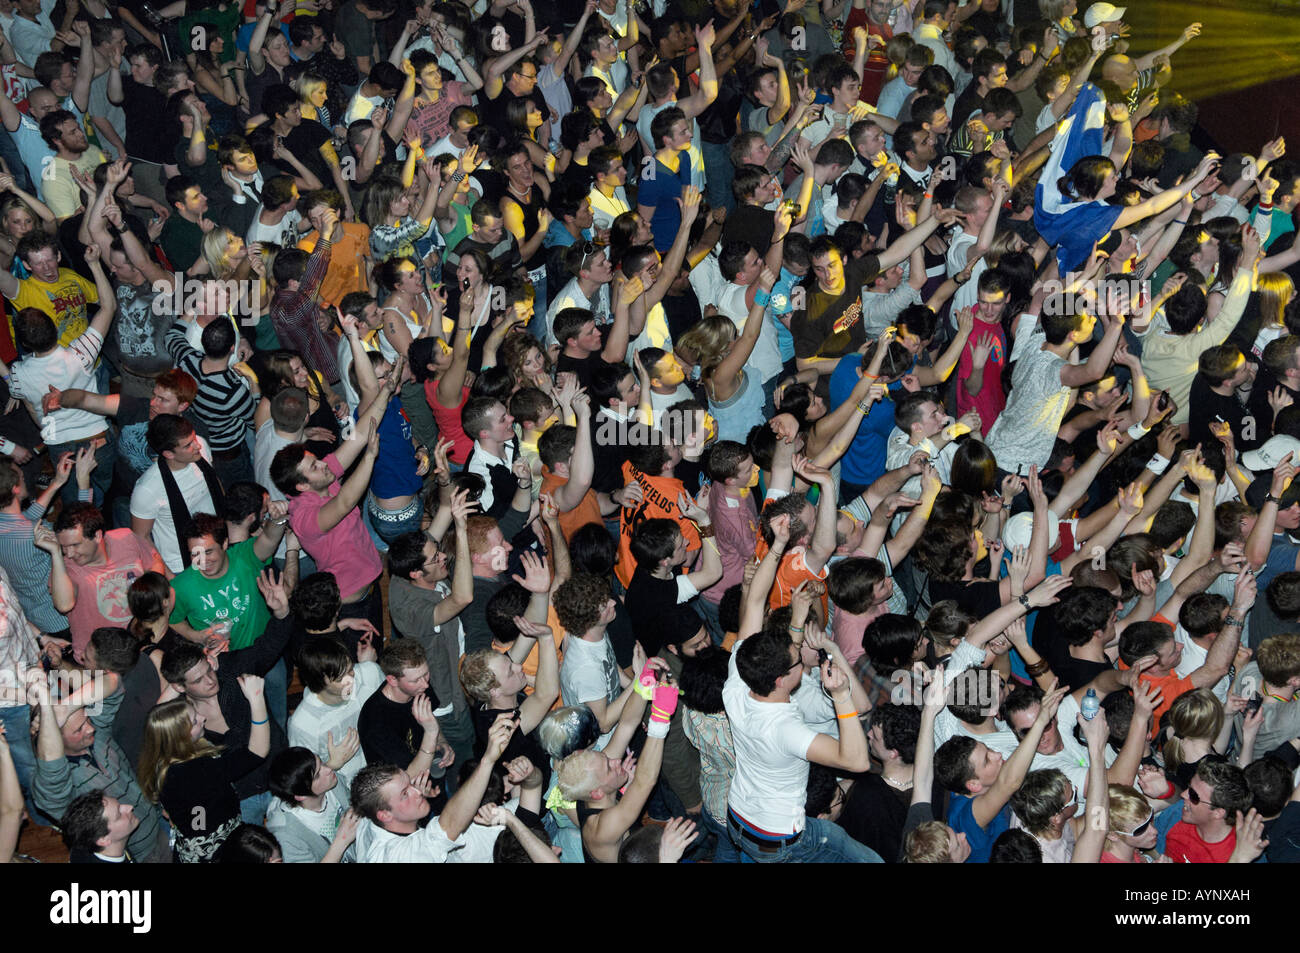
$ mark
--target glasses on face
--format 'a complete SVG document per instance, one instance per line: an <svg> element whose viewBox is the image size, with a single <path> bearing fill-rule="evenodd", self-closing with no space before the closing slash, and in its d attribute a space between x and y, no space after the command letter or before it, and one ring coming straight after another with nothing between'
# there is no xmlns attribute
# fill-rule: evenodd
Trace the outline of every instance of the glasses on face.
<svg viewBox="0 0 1300 953"><path fill-rule="evenodd" d="M1200 805L1203 800L1200 795L1196 792L1194 788L1189 786L1186 790L1186 793L1191 804L1196 805Z"/></svg>

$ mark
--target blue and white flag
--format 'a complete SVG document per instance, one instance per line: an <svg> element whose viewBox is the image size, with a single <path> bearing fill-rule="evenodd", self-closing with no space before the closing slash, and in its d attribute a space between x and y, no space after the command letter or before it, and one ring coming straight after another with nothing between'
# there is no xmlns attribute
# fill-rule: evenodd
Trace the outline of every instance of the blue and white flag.
<svg viewBox="0 0 1300 953"><path fill-rule="evenodd" d="M1079 159L1095 155L1104 155L1103 139L1106 103L1104 96L1096 85L1089 83L1082 87L1051 144L1051 155L1042 172L1036 189L1034 223L1039 234L1049 243L1057 246L1058 267L1062 278L1069 270L1076 270L1086 262L1094 244L1106 236L1123 208L1096 201L1073 201L1062 194L1057 185L1059 179L1068 173Z"/></svg>

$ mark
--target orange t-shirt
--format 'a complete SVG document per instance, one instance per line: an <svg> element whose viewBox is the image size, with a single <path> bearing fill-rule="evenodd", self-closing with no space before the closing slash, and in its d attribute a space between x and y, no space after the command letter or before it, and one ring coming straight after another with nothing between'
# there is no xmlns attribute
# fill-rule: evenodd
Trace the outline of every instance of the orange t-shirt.
<svg viewBox="0 0 1300 953"><path fill-rule="evenodd" d="M330 306L339 305L345 295L352 292L369 292L366 268L366 259L369 252L369 227L363 224L343 222L341 238L333 244L328 268L320 286L319 293L322 302ZM298 248L310 253L315 248L317 233L313 231L298 242Z"/></svg>
<svg viewBox="0 0 1300 953"><path fill-rule="evenodd" d="M689 552L701 549L701 539L695 524L684 518L677 502L679 494L684 493L684 485L680 479L661 476L650 476L640 471L629 462L623 462L624 486L635 480L642 486L643 501L635 509L621 508L618 559L615 569L616 575L625 588L629 585L637 563L630 550L630 541L634 531L644 520L660 518L670 519L678 523Z"/></svg>
<svg viewBox="0 0 1300 953"><path fill-rule="evenodd" d="M595 491L589 488L573 510L558 513L558 521L565 539L569 541L577 530L590 523L603 524L603 519ZM556 475L543 465L540 494L552 494L554 490L567 484L569 478Z"/></svg>
<svg viewBox="0 0 1300 953"><path fill-rule="evenodd" d="M1145 673L1139 676L1141 683L1154 685L1162 691L1161 705L1153 712L1150 736L1153 741L1158 733L1161 719L1179 696L1196 689L1189 677L1181 677L1171 672L1164 676L1152 676ZM1175 624L1161 614L1155 614L1150 621L1165 623L1173 630ZM1129 669L1128 665L1121 658L1117 664L1120 669Z"/></svg>
<svg viewBox="0 0 1300 953"><path fill-rule="evenodd" d="M769 611L790 605L794 589L805 580L825 580L828 575L828 566L823 566L820 573L813 573L806 564L805 559L806 547L796 547L783 554L769 597ZM755 559L762 561L770 548L760 534L755 548ZM828 618L828 594L823 592L821 598L823 619Z"/></svg>

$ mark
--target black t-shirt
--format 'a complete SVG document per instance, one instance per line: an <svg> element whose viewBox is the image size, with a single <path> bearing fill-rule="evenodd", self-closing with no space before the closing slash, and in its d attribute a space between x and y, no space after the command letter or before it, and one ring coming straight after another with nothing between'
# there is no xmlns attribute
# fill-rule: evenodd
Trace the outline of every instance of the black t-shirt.
<svg viewBox="0 0 1300 953"><path fill-rule="evenodd" d="M593 455L594 459L594 474L592 482L592 489L599 493L609 493L624 486L624 479L622 465L629 457L629 446L620 441L611 441L600 439L600 428L609 419L604 413L594 413L591 417ZM612 420L612 429L615 434L626 434L626 426Z"/></svg>
<svg viewBox="0 0 1300 953"><path fill-rule="evenodd" d="M656 656L670 639L690 638L684 634L689 630L692 635L699 630L701 619L689 603L678 604L677 599L678 585L676 578L658 579L641 566L634 571L625 600L637 638L648 656Z"/></svg>
<svg viewBox="0 0 1300 953"><path fill-rule="evenodd" d="M1243 426L1246 410L1233 394L1225 395L1214 393L1204 374L1198 372L1194 377L1190 388L1189 411L1189 440L1192 445L1212 443L1217 439L1210 433L1210 424L1220 420L1227 422L1231 429L1236 447L1241 450L1250 450L1257 446L1257 441L1244 439Z"/></svg>
<svg viewBox="0 0 1300 953"><path fill-rule="evenodd" d="M140 84L128 75L123 75L122 80L123 104L126 130L125 145L129 156L160 164L171 163L173 159L171 148L174 138L174 131L166 118L167 99L158 89Z"/></svg>
<svg viewBox="0 0 1300 953"><path fill-rule="evenodd" d="M358 720L358 729L362 749L368 764L395 764L404 769L418 754L424 731L412 714L413 702L398 703L388 699L381 688L376 690L364 704ZM431 688L424 692L435 710L441 706Z"/></svg>
<svg viewBox="0 0 1300 953"><path fill-rule="evenodd" d="M576 374L580 385L586 388L592 387L592 377L597 367L604 363L598 352L581 359L572 357L561 353L556 362L556 372L570 372Z"/></svg>
<svg viewBox="0 0 1300 953"><path fill-rule="evenodd" d="M518 96L504 86L496 99L488 99L485 94L480 94L477 110L481 123L495 128L508 138L513 138L512 128L507 119L508 104L518 99L529 99L536 105L545 119L550 117L550 108L540 90L536 87L526 96Z"/></svg>
<svg viewBox="0 0 1300 953"><path fill-rule="evenodd" d="M676 342L688 331L703 319L699 301L692 287L688 285L683 293L678 295L665 295L661 302L664 308L671 339Z"/></svg>
<svg viewBox="0 0 1300 953"><path fill-rule="evenodd" d="M684 489L693 496L699 492L705 472L703 460L691 461L684 458L674 466L674 476L682 481Z"/></svg>
<svg viewBox="0 0 1300 953"><path fill-rule="evenodd" d="M834 297L820 290L816 277L811 272L800 286L806 289L807 309L793 312L790 325L797 357L804 358L818 357L829 358L841 357L862 347L867 340L862 317L860 293L862 286L870 283L880 271L878 258L873 254L844 263L845 285L841 293Z"/></svg>
<svg viewBox="0 0 1300 953"><path fill-rule="evenodd" d="M319 151L321 146L329 142L331 138L330 132L317 122L304 120L284 138L285 147L310 171L319 179L324 186L330 187L333 179L329 165Z"/></svg>
<svg viewBox="0 0 1300 953"><path fill-rule="evenodd" d="M551 767L550 758L537 739L535 731L526 735L517 730L513 733L502 756L497 763L505 764L517 757L527 757L534 766L541 769L543 776L543 791L549 788ZM481 758L485 750L489 732L497 717L505 712L501 710L488 709L485 705L474 705L471 709L475 730L475 740L473 748L475 758ZM521 705L527 696L521 692L516 699L516 706Z"/></svg>
<svg viewBox="0 0 1300 953"><path fill-rule="evenodd" d="M932 579L928 582L932 605L944 600L954 600L961 607L975 614L978 618L982 618L1000 607L1000 582L991 580L978 580L969 583L965 581L937 581Z"/></svg>
<svg viewBox="0 0 1300 953"><path fill-rule="evenodd" d="M744 96L739 80L734 72L729 72L719 80L718 98L697 116L701 138L705 141L714 144L728 144L738 131L738 116Z"/></svg>
<svg viewBox="0 0 1300 953"><path fill-rule="evenodd" d="M721 240L724 244L733 241L745 241L753 246L761 258L766 255L771 243L771 236L775 220L775 213L755 205L738 205L736 209L728 215L724 224Z"/></svg>

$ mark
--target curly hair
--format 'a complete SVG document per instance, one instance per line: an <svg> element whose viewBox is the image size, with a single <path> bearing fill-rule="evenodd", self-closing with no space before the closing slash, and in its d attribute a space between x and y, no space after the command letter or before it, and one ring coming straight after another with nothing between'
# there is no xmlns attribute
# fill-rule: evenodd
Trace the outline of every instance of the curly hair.
<svg viewBox="0 0 1300 953"><path fill-rule="evenodd" d="M565 631L576 636L580 636L598 624L600 617L610 598L610 583L604 578L588 573L576 573L557 588L554 594L554 603L556 614Z"/></svg>

